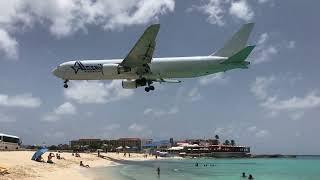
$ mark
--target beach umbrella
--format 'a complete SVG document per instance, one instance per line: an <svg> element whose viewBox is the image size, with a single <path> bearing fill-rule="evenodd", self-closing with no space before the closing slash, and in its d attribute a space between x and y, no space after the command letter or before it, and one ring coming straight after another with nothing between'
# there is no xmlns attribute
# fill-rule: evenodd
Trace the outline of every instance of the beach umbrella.
<svg viewBox="0 0 320 180"><path fill-rule="evenodd" d="M38 159L41 155L48 151L48 149L46 148L41 148L37 150L34 154L31 159L34 160Z"/></svg>

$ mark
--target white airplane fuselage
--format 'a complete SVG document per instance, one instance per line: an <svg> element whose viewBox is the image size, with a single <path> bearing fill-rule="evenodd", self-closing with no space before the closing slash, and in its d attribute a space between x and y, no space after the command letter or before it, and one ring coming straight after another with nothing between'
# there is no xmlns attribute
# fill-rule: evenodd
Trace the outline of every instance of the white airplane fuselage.
<svg viewBox="0 0 320 180"><path fill-rule="evenodd" d="M225 71L238 68L247 68L248 62L244 61L240 63L222 64L228 58L224 57L210 56L194 56L190 57L177 57L157 58L153 58L150 64L148 64L152 73L148 73L143 75L143 77L148 79L173 78L189 78L202 76ZM135 79L142 78L133 70L126 72L118 72L119 65L123 59L111 59L109 60L89 60L69 61L61 64L53 70L53 74L62 79L67 80L102 80L125 79Z"/></svg>

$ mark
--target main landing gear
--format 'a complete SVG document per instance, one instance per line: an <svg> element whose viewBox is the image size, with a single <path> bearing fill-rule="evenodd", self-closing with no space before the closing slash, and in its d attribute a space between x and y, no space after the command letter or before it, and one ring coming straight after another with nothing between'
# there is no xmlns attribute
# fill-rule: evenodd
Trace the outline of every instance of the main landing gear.
<svg viewBox="0 0 320 180"><path fill-rule="evenodd" d="M148 92L151 90L152 91L155 89L154 86L147 86L146 88L145 86L145 91Z"/></svg>
<svg viewBox="0 0 320 180"><path fill-rule="evenodd" d="M151 80L147 80L146 78L139 78L141 79L137 79L136 82L139 86L146 86L148 87L145 87L145 91L147 92L152 91L155 89L154 86L150 85L153 83Z"/></svg>
<svg viewBox="0 0 320 180"><path fill-rule="evenodd" d="M64 83L64 88L68 88L68 84L67 84L69 80L65 80Z"/></svg>
<svg viewBox="0 0 320 180"><path fill-rule="evenodd" d="M148 81L147 83L148 85L149 86L145 87L145 91L148 92L151 90L152 91L155 89L154 86L150 85L152 84L152 81Z"/></svg>

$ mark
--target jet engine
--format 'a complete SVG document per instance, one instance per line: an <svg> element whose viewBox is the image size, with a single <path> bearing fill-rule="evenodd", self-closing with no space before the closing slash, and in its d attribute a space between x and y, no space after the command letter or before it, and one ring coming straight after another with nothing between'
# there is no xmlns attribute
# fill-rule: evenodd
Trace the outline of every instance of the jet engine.
<svg viewBox="0 0 320 180"><path fill-rule="evenodd" d="M136 80L123 80L122 83L122 87L125 89L134 89L141 86L142 85L138 84Z"/></svg>

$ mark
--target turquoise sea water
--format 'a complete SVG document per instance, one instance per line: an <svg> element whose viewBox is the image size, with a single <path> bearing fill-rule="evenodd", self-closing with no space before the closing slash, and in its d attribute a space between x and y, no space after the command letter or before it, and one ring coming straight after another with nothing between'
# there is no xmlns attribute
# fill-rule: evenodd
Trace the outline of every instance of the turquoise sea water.
<svg viewBox="0 0 320 180"><path fill-rule="evenodd" d="M253 175L256 180L320 180L320 157L299 157L294 159L216 159L197 159L175 160L166 160L142 162L137 162L133 165L124 165L112 167L94 169L93 172L103 179L126 180L157 180L161 179L166 180L210 180L214 179L219 180L240 180L242 172ZM155 169L160 166L160 176L159 178ZM197 168L195 165L196 162L200 164Z"/></svg>

